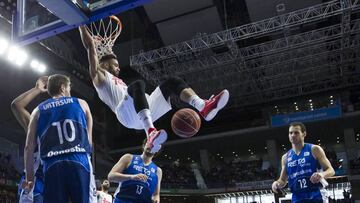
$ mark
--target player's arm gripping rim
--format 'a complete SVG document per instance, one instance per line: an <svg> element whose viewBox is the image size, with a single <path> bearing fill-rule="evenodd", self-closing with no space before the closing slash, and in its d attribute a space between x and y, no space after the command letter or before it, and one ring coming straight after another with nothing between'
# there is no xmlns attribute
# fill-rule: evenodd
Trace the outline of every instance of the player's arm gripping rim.
<svg viewBox="0 0 360 203"><path fill-rule="evenodd" d="M326 178L325 179L334 175L335 173L335 172L329 161L326 156L324 151L321 147L317 145L313 145L311 150L314 157L319 163L321 166L323 170L322 172L317 172L313 174L310 178L310 181L313 183L319 183L322 178Z"/></svg>
<svg viewBox="0 0 360 203"><path fill-rule="evenodd" d="M160 190L161 186L162 174L162 169L159 167L158 166L157 172L158 180L157 187L152 197L152 203L160 203Z"/></svg>
<svg viewBox="0 0 360 203"><path fill-rule="evenodd" d="M31 89L23 93L13 100L11 104L11 109L14 115L19 123L23 128L27 133L30 117L30 112L26 110L26 106L34 99L40 94L47 91L46 88L47 81L48 77L47 76L43 76L38 79L35 86Z"/></svg>
<svg viewBox="0 0 360 203"><path fill-rule="evenodd" d="M26 142L24 152L25 169L26 175L26 182L25 189L29 190L33 187L34 181L34 153L34 149L36 145L36 134L37 124L39 116L39 109L35 108L30 117L30 120L28 128Z"/></svg>
<svg viewBox="0 0 360 203"><path fill-rule="evenodd" d="M278 193L278 191L276 190L283 188L287 184L288 176L287 172L286 171L286 160L287 154L285 154L282 156L281 165L281 171L279 179L273 182L272 187L273 192Z"/></svg>
<svg viewBox="0 0 360 203"><path fill-rule="evenodd" d="M85 26L80 26L79 29L80 34L82 42L87 51L88 55L89 67L89 72L93 82L96 86L100 86L104 83L105 79L105 71L101 68L100 68L98 56L96 50L94 41L88 30L87 30Z"/></svg>
<svg viewBox="0 0 360 203"><path fill-rule="evenodd" d="M108 179L110 182L114 182L117 183L129 180L137 180L141 181L146 182L147 178L148 177L144 174L137 174L133 175L127 174L123 174L123 171L127 168L128 168L131 163L133 155L129 154L124 154L120 159L114 166L111 170L108 175Z"/></svg>

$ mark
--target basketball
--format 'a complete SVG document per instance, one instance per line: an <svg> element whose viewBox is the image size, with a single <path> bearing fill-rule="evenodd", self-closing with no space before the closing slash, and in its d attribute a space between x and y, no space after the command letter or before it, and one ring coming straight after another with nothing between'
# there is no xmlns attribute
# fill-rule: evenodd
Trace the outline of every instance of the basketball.
<svg viewBox="0 0 360 203"><path fill-rule="evenodd" d="M173 116L171 122L171 126L174 133L183 138L188 138L194 136L199 130L201 125L201 121L200 117L197 112L189 108L185 108L178 110Z"/></svg>

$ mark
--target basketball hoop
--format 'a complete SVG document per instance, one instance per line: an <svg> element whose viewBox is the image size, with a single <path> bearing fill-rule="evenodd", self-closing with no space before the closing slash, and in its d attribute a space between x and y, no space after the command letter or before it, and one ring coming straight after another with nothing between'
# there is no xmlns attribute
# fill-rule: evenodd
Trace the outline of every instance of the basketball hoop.
<svg viewBox="0 0 360 203"><path fill-rule="evenodd" d="M89 25L85 27L91 35L94 41L97 54L99 59L106 55L113 54L112 48L114 45L114 43L118 37L121 33L122 29L122 24L120 20L115 16L111 15L113 16L109 16L109 21L106 26L106 22L102 19L98 22L93 22Z"/></svg>

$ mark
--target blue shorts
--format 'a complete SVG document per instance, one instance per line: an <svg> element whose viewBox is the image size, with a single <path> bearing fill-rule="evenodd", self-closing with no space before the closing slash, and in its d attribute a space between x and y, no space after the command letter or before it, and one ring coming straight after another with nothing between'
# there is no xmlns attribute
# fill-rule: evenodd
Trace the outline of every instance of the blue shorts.
<svg viewBox="0 0 360 203"><path fill-rule="evenodd" d="M34 198L34 203L42 203L43 201L44 182L44 181L41 176L41 178L35 177L36 178L33 192ZM18 187L18 194L19 200L23 189L21 188L23 183L25 179L25 176L22 176Z"/></svg>
<svg viewBox="0 0 360 203"><path fill-rule="evenodd" d="M132 199L131 198L127 199L123 199L115 198L113 203L151 203L151 201L147 201Z"/></svg>
<svg viewBox="0 0 360 203"><path fill-rule="evenodd" d="M44 203L68 203L70 199L71 202L82 203L90 203L90 183L91 179L90 175L93 175L81 164L73 161L67 160L59 160L58 162L54 163L49 167L45 173Z"/></svg>
<svg viewBox="0 0 360 203"><path fill-rule="evenodd" d="M304 203L308 202L315 203L321 203L323 202L323 198L321 193L319 189L316 190L306 191L299 193L293 193L292 196L292 202L295 203Z"/></svg>

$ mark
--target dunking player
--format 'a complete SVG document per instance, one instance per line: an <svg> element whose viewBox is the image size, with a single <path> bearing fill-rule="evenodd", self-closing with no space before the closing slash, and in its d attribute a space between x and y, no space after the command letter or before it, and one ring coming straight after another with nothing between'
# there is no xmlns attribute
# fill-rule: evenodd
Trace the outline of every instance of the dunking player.
<svg viewBox="0 0 360 203"><path fill-rule="evenodd" d="M141 80L136 81L127 86L122 80L117 77L120 71L116 55L112 52L111 48L101 47L107 51L98 53L96 52L101 44L95 42L91 35L88 31L85 26L81 26L79 30L84 47L87 49L88 55L90 76L101 100L110 107L117 117L121 124L128 128L137 129L144 129L148 138L148 144L153 154L161 148L161 144L167 140L167 133L163 130L157 130L152 123L171 109L170 96L173 93L179 96L181 100L188 103L197 109L207 122L212 120L220 109L221 109L227 104L229 97L229 93L226 89L222 91L217 95L207 100L203 100L181 79L177 77L170 77L161 84L152 92L150 96L145 94L145 82Z"/></svg>
<svg viewBox="0 0 360 203"><path fill-rule="evenodd" d="M101 191L97 191L97 199L98 199L97 203L112 203L113 201L112 197L108 192L108 190L110 186L110 184L108 180L104 180L102 184L101 185Z"/></svg>
<svg viewBox="0 0 360 203"><path fill-rule="evenodd" d="M143 153L140 155L124 154L112 169L108 175L109 181L119 183L118 187L114 195L114 203L160 203L160 187L162 176L162 170L152 160L155 154L150 152L150 148L144 143L143 148Z"/></svg>
<svg viewBox="0 0 360 203"><path fill-rule="evenodd" d="M289 139L292 145L292 149L282 156L282 170L279 179L273 182L272 189L276 194L278 190L286 185L287 181L289 182L289 187L292 193L292 202L295 203L309 202L316 203L322 203L327 198L322 195L321 190L326 178L333 176L335 173L321 146L305 143L303 142L306 135L306 128L304 124L300 122L292 122L289 127Z"/></svg>
<svg viewBox="0 0 360 203"><path fill-rule="evenodd" d="M89 156L91 151L92 125L92 116L88 104L83 100L76 98L70 96L70 79L63 75L53 75L49 77L47 85L47 91L52 98L41 103L31 114L26 143L24 152L26 175L26 189L29 190L33 187L34 178L33 157L34 146L36 145L36 138L40 139L40 154L43 164L45 177L44 188L44 202L58 203L64 203L69 201L79 203L86 203L96 201L96 193L93 180L92 172L92 168Z"/></svg>
<svg viewBox="0 0 360 203"><path fill-rule="evenodd" d="M46 92L47 75L38 79L35 86L31 89L27 91L15 98L11 104L11 109L17 120L22 127L27 132L29 122L30 118L30 113L26 110L26 106L35 98L42 93ZM32 191L30 193L26 193L21 187L25 179L25 174L21 179L18 192L20 202L24 202L27 200L31 201L31 200L35 203L43 203L43 195L44 177L42 169L42 165L40 162L40 156L39 151L37 146L34 153L34 158L35 184Z"/></svg>

